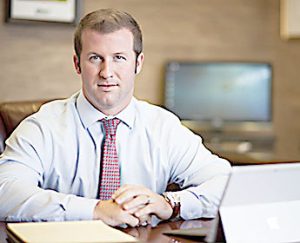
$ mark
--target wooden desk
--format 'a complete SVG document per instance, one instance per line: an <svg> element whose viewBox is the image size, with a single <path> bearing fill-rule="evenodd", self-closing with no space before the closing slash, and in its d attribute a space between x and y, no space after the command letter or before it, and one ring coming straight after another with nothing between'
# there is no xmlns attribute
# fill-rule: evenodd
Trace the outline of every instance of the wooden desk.
<svg viewBox="0 0 300 243"><path fill-rule="evenodd" d="M162 223L155 227L148 226L144 227L130 228L121 230L133 236L138 238L141 242L162 243L186 243L201 242L201 239L190 238L190 239L179 237L167 236L162 233L174 229L190 228L207 227L211 227L212 223L212 220L194 220L184 221L182 220L174 222L166 222ZM6 235L5 222L0 222L0 242L6 243ZM218 242L222 242L219 240L218 238Z"/></svg>
<svg viewBox="0 0 300 243"><path fill-rule="evenodd" d="M273 153L261 152L238 153L237 153L223 151L221 152L214 152L221 157L226 159L231 162L232 165L256 165L265 164L284 163L292 163L299 162L299 159L284 158Z"/></svg>

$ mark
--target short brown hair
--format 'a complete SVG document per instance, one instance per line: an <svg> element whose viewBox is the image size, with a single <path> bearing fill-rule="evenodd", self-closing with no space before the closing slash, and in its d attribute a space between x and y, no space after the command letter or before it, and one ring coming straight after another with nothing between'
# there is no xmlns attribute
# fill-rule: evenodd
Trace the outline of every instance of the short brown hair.
<svg viewBox="0 0 300 243"><path fill-rule="evenodd" d="M138 24L133 17L129 14L125 12L120 11L113 9L100 9L86 15L86 16L82 18L75 31L74 38L74 49L79 60L82 49L82 42L81 37L83 30L88 29L94 30L103 33L111 33L120 29L125 28L129 30L133 35L134 40L134 44L133 49L136 54L137 58L143 49L142 36L141 30Z"/></svg>

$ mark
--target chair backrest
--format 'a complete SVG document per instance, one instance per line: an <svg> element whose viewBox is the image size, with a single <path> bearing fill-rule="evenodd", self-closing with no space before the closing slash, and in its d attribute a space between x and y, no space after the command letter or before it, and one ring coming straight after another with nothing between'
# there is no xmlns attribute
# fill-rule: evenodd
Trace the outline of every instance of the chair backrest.
<svg viewBox="0 0 300 243"><path fill-rule="evenodd" d="M8 102L0 103L0 153L2 153L5 147L5 141L10 135L13 131L23 119L39 110L40 106L45 103L49 101L50 100L35 100L31 101L26 101Z"/></svg>

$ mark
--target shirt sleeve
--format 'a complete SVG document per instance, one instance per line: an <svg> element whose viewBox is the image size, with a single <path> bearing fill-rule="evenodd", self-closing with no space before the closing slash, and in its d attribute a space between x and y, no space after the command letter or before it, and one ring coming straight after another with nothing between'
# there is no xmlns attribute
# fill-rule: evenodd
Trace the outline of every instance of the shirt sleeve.
<svg viewBox="0 0 300 243"><path fill-rule="evenodd" d="M41 188L44 173L51 165L51 143L46 130L37 122L33 119L27 119L19 126L7 141L5 151L1 154L0 159L0 220L5 221L52 221L75 220L88 220L93 219L93 212L98 200L85 198L74 195L61 193L45 188Z"/></svg>
<svg viewBox="0 0 300 243"><path fill-rule="evenodd" d="M216 215L231 168L230 164L227 160L223 159L212 153L203 145L201 137L195 134L182 125L178 118L173 118L170 124L165 124L172 129L165 136L166 141L169 161L169 165L171 169L170 181L179 185L183 190L176 192L180 195L181 207L180 216L184 219L193 219L203 217L211 218Z"/></svg>

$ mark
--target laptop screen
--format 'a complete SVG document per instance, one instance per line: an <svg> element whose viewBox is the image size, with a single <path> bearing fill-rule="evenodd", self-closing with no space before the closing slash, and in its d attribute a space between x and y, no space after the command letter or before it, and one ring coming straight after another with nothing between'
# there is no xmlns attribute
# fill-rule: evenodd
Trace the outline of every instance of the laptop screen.
<svg viewBox="0 0 300 243"><path fill-rule="evenodd" d="M227 184L219 210L220 217L223 225L226 242L293 242L300 241L300 232L298 228L300 224L300 192L299 188L300 180L300 163L283 163L281 164L258 165L244 166L234 166L229 180Z"/></svg>

